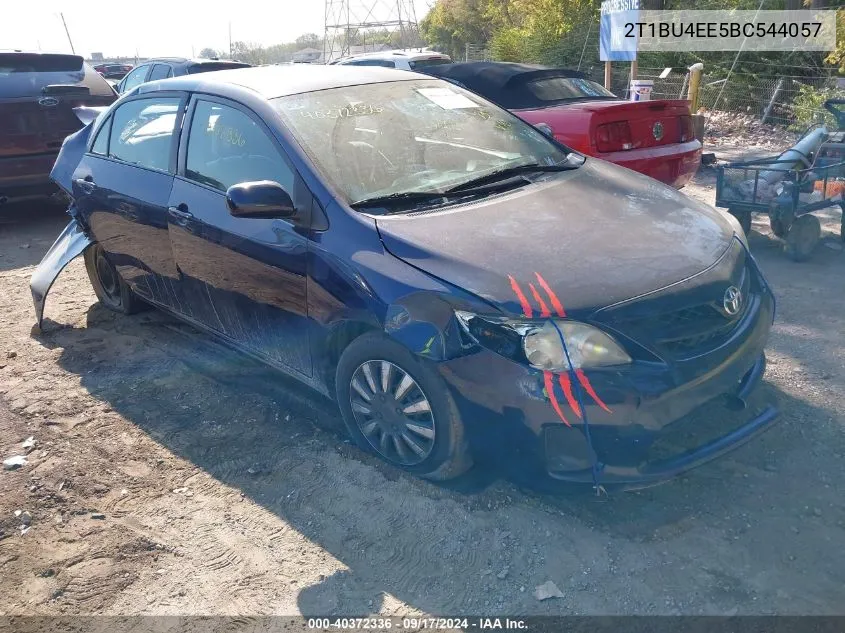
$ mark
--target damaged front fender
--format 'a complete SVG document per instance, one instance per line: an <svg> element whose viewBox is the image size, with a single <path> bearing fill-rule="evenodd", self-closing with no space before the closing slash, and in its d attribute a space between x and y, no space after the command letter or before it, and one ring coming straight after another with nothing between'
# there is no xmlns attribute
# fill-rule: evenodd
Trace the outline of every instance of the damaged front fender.
<svg viewBox="0 0 845 633"><path fill-rule="evenodd" d="M42 322L44 307L47 295L55 280L68 263L86 250L93 242L75 218L65 228L38 265L31 278L30 285L36 316L37 323L40 328Z"/></svg>

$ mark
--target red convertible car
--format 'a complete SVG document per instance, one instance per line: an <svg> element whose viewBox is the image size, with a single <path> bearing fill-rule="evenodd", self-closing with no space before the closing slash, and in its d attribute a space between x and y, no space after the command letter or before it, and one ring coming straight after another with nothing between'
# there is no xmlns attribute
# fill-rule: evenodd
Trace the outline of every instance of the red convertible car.
<svg viewBox="0 0 845 633"><path fill-rule="evenodd" d="M660 100L633 102L623 100L579 72L532 65L500 62L468 62L436 66L425 69L426 73L448 80L474 92L508 109L524 120L545 130L560 142L581 153L606 160L652 177L677 188L684 187L700 165L701 143L696 139L688 102L684 100Z"/></svg>

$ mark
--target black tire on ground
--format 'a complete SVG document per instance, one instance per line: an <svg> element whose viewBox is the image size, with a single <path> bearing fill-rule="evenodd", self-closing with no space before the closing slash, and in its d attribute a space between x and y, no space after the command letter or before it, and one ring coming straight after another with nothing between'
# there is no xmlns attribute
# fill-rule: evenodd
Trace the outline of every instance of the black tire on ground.
<svg viewBox="0 0 845 633"><path fill-rule="evenodd" d="M746 236L748 236L751 230L752 220L752 215L750 211L729 209L729 213L737 219L741 226Z"/></svg>
<svg viewBox="0 0 845 633"><path fill-rule="evenodd" d="M144 302L132 291L106 256L105 252L99 244L93 244L85 250L84 255L85 267L96 295L103 306L115 312L128 315L149 308L149 305Z"/></svg>
<svg viewBox="0 0 845 633"><path fill-rule="evenodd" d="M770 220L770 223L773 234L777 237L782 239L786 236L788 232L788 228L779 220Z"/></svg>
<svg viewBox="0 0 845 633"><path fill-rule="evenodd" d="M819 219L811 214L808 213L795 219L785 239L784 251L788 257L794 261L799 262L807 260L810 256L820 240L821 234L821 228Z"/></svg>
<svg viewBox="0 0 845 633"><path fill-rule="evenodd" d="M350 435L361 448L408 472L430 480L447 480L459 476L472 466L472 460L468 452L464 426L456 405L443 379L425 360L418 357L403 346L377 331L357 337L344 351L336 369L336 389L338 404ZM401 421L409 419L402 410L427 398L430 415L414 413L411 421L424 425L426 435L430 435L433 428L433 438L412 433ZM401 393L403 373L416 383L397 400L395 394ZM387 389L383 389L383 375L372 370L381 367L384 361L392 366L387 371ZM369 404L353 386L353 380L357 376L358 384L372 400ZM369 367L376 389L367 384L365 366ZM409 455L411 460L422 459L417 463L402 463L400 452ZM395 425L397 430L384 433L390 425ZM410 443L401 438L403 432L410 437ZM362 405L369 409L370 414L362 412ZM420 447L426 453L423 458L419 453ZM413 416L424 415L425 421ZM415 456L412 444L417 444ZM361 428L369 430L367 436ZM394 411L397 417L391 417Z"/></svg>

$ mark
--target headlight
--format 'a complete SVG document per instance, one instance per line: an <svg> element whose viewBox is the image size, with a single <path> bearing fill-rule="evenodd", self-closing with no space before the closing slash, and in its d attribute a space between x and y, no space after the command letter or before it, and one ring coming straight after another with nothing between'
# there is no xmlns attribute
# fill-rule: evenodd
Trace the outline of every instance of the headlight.
<svg viewBox="0 0 845 633"><path fill-rule="evenodd" d="M567 371L569 367L559 333L554 324L548 320L541 322L504 319L495 317L483 317L467 312L457 311L456 315L466 331L481 345L514 360L521 360L538 369L553 371ZM564 336L573 368L589 368L632 363L631 357L611 337L595 327L579 322L559 319L554 321Z"/></svg>

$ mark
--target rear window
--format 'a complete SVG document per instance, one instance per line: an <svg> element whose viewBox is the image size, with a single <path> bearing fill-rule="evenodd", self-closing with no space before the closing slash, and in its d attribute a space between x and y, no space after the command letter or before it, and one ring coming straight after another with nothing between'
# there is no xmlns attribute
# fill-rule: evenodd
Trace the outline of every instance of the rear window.
<svg viewBox="0 0 845 633"><path fill-rule="evenodd" d="M250 67L251 64L235 62L221 62L217 63L203 63L190 65L187 70L189 74L209 72L221 70Z"/></svg>
<svg viewBox="0 0 845 633"><path fill-rule="evenodd" d="M549 77L531 81L526 84L528 91L540 101L551 102L578 99L605 98L617 98L614 94L599 84L588 79L564 77Z"/></svg>
<svg viewBox="0 0 845 633"><path fill-rule="evenodd" d="M437 57L439 58L434 58L414 60L409 62L410 68L412 69L416 69L440 65L450 64L451 60L448 58Z"/></svg>
<svg viewBox="0 0 845 633"><path fill-rule="evenodd" d="M0 53L0 98L39 97L48 92L53 95L81 93L104 97L111 97L115 94L108 83L92 68L86 64L81 56L52 54L12 53ZM71 86L78 86L82 90L74 91ZM50 91L45 90L48 86L52 87Z"/></svg>

